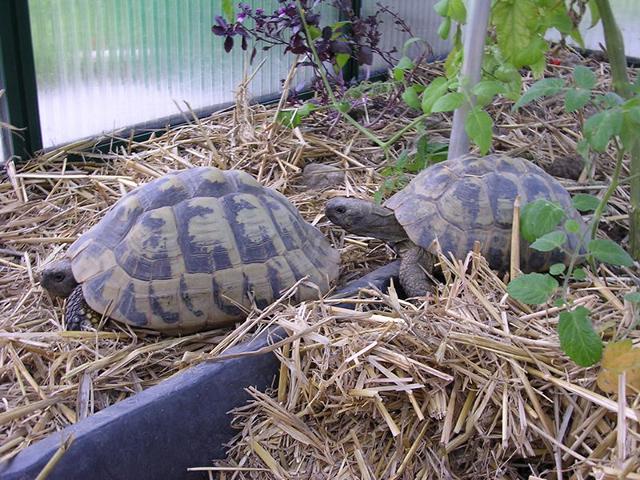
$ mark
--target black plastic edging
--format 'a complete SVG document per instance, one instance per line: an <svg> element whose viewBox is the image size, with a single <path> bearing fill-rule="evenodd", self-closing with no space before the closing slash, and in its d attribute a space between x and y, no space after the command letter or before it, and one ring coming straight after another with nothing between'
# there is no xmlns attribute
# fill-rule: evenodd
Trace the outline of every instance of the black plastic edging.
<svg viewBox="0 0 640 480"><path fill-rule="evenodd" d="M117 403L26 448L10 461L0 465L0 480L34 480L65 439L72 435L74 440L47 476L47 480L157 480L207 479L207 472L187 472L188 467L210 466L213 459L225 458L224 445L238 432L231 427L229 411L244 404L249 398L246 388L252 385L261 391L272 385L278 372L280 363L273 353L265 353L215 362L204 362L135 395ZM283 330L274 329L245 344L229 350L225 354L256 351L284 337Z"/></svg>

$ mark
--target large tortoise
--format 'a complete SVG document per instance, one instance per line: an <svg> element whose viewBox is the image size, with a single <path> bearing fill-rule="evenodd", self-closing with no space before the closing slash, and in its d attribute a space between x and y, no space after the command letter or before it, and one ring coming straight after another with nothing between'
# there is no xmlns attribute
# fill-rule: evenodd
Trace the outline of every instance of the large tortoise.
<svg viewBox="0 0 640 480"><path fill-rule="evenodd" d="M327 291L338 273L339 254L316 228L306 222L282 194L260 185L250 174L239 171L224 171L211 167L202 167L169 174L133 190L121 198L101 220L72 244L63 259L44 270L40 283L54 296L69 296L65 313L67 329L79 329L103 315L131 325L153 329L170 334L191 332L229 324L243 318L253 302L262 309L305 276L319 288L302 284L296 294L295 301L309 299Z"/></svg>
<svg viewBox="0 0 640 480"><path fill-rule="evenodd" d="M481 244L481 251L492 268L503 272L509 268L513 206L516 196L520 194L522 205L540 198L558 202L569 216L584 225L579 214L572 205L570 195L562 185L539 167L524 159L497 154L481 157L469 155L433 165L421 172L403 189L391 197L381 206L369 201L340 197L331 199L327 204L325 212L329 219L349 232L373 237L396 244L401 255L400 282L408 296L422 296L431 288L425 271L431 271L437 261L438 244L445 256L451 253L457 258L463 258L478 240ZM521 268L525 271L541 271L556 262L566 262L567 258L560 250L544 253L531 249L523 239L521 245ZM575 249L578 243L578 235L569 235L569 249Z"/></svg>

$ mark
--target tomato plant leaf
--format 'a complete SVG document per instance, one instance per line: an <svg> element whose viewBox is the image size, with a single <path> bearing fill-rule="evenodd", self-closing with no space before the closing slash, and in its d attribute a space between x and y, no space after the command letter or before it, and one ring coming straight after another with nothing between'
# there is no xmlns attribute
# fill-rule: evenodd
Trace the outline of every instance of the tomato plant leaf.
<svg viewBox="0 0 640 480"><path fill-rule="evenodd" d="M561 312L559 316L558 333L562 350L577 364L584 367L590 366L599 361L602 356L603 344L601 339L594 329L589 316L590 311L584 307L580 306L570 311Z"/></svg>

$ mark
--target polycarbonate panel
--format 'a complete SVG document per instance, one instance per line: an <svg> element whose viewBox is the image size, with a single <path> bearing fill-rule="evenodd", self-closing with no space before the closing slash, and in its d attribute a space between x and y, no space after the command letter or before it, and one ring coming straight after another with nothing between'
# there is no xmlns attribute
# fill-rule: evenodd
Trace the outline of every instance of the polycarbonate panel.
<svg viewBox="0 0 640 480"><path fill-rule="evenodd" d="M637 0L610 0L611 7L624 39L625 45L626 56L640 58L640 2ZM590 29L588 28L591 22L588 11L586 17L580 27L586 48L594 50L600 50L600 45L605 43L601 23L595 27Z"/></svg>
<svg viewBox="0 0 640 480"><path fill-rule="evenodd" d="M236 47L231 54L224 53L222 37L215 36L210 32L215 16L221 14L221 0L29 0L41 122L44 146L48 147L124 127L151 121L180 113L174 102L187 101L193 109L206 108L232 101L235 89L242 80L244 52ZM284 56L281 49L274 48L268 53L258 52L254 66L266 55L268 59L250 85L251 96L277 94L290 66L291 55ZM275 0L245 2L272 12L278 5Z"/></svg>
<svg viewBox="0 0 640 480"><path fill-rule="evenodd" d="M381 3L387 6L394 12L408 25L413 35L422 39L430 45L435 57L443 57L451 50L451 42L441 40L437 34L438 28L442 19L433 9L438 0L402 0L400 1L382 1ZM401 55L403 45L411 36L399 31L392 18L388 14L384 14L380 17L384 22L381 27L382 39L379 46L384 50L389 50L394 46L398 49L397 58ZM379 0L362 0L361 16L364 17L375 14ZM389 65L376 54L372 68L373 71L389 68ZM408 53L413 54L418 51L412 47Z"/></svg>

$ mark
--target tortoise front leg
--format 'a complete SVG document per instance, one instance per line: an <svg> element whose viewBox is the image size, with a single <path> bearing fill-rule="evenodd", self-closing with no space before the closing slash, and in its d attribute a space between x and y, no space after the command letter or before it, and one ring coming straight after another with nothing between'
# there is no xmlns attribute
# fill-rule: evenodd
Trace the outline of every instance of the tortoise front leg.
<svg viewBox="0 0 640 480"><path fill-rule="evenodd" d="M84 298L81 285L78 285L72 292L68 298L66 303L65 314L65 319L66 329L75 331L84 330L89 330L96 328L102 316L94 311L86 302Z"/></svg>
<svg viewBox="0 0 640 480"><path fill-rule="evenodd" d="M425 272L432 272L435 264L435 256L432 254L417 246L414 246L403 253L401 260L399 274L400 283L408 297L421 297L432 291L432 283Z"/></svg>

